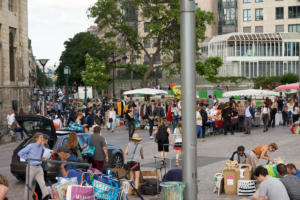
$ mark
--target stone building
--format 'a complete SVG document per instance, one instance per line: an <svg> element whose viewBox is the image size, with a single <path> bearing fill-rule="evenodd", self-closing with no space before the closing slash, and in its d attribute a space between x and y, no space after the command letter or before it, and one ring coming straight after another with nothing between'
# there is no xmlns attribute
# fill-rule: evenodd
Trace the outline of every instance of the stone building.
<svg viewBox="0 0 300 200"><path fill-rule="evenodd" d="M6 122L6 116L8 111L13 108L17 112L22 108L25 112L29 110L31 93L30 94L29 76L30 72L29 61L29 54L28 23L28 9L27 0L0 0L0 130Z"/></svg>

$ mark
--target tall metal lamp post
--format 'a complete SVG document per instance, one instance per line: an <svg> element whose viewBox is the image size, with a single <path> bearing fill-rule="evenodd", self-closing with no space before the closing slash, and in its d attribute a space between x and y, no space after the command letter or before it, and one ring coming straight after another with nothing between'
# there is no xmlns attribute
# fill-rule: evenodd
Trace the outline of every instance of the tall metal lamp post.
<svg viewBox="0 0 300 200"><path fill-rule="evenodd" d="M46 82L45 67L46 65L49 60L50 59L38 59L39 63L42 65L43 69L43 76L44 74L43 79L43 96L42 109L42 113L41 113L44 117L45 113L44 110L45 112L46 101L46 97L45 90L46 84L45 80Z"/></svg>
<svg viewBox="0 0 300 200"><path fill-rule="evenodd" d="M64 74L66 77L66 97L65 95L66 99L66 110L70 109L69 108L69 87L68 89L69 83L69 76L71 73L71 68L69 66L65 66L64 69Z"/></svg>

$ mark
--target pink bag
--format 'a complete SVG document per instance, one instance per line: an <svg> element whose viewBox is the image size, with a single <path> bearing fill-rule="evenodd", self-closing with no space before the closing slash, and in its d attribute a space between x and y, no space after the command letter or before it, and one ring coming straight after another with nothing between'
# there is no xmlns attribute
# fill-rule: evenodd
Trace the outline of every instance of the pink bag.
<svg viewBox="0 0 300 200"><path fill-rule="evenodd" d="M95 200L93 187L91 186L87 186L71 185L73 186L68 186L66 200L83 200L81 199L88 200Z"/></svg>
<svg viewBox="0 0 300 200"><path fill-rule="evenodd" d="M93 172L95 176L96 175L99 176L100 174L101 176L102 172L95 168L89 168L89 170Z"/></svg>

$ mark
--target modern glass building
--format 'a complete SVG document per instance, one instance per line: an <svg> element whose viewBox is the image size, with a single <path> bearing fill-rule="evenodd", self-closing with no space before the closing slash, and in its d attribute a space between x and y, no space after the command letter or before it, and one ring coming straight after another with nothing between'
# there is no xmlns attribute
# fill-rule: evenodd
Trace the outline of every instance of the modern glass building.
<svg viewBox="0 0 300 200"><path fill-rule="evenodd" d="M298 75L299 69L300 33L230 33L224 35L216 36L206 40L202 46L202 53L206 56L218 56L222 58L224 63L219 72L219 76L240 76L252 78L252 77L267 76L280 76L287 73L297 73Z"/></svg>

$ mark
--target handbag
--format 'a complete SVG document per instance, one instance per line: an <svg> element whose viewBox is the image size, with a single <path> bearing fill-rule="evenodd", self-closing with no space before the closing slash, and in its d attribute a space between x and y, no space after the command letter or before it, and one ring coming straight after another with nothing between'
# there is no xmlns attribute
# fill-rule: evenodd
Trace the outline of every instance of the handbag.
<svg viewBox="0 0 300 200"><path fill-rule="evenodd" d="M96 179L93 179L92 184L93 188L94 186L94 191L95 199L108 200L116 200L118 196L118 191L119 187L118 183L115 182L111 179L106 180L109 182L105 183Z"/></svg>
<svg viewBox="0 0 300 200"><path fill-rule="evenodd" d="M112 123L113 122L113 118L109 118L109 122Z"/></svg>
<svg viewBox="0 0 300 200"><path fill-rule="evenodd" d="M88 141L88 145L84 150L83 148L82 155L83 157L88 158L93 158L94 156L95 150L95 146L90 146L89 143L90 145L90 140L91 136L89 136Z"/></svg>
<svg viewBox="0 0 300 200"><path fill-rule="evenodd" d="M66 196L66 200L83 200L81 199L88 200L95 200L94 189L92 186L82 186L85 180L85 174L87 173L82 173L81 180L81 181L80 185L74 185L68 186Z"/></svg>
<svg viewBox="0 0 300 200"><path fill-rule="evenodd" d="M126 164L124 164L124 168L128 171L130 170L130 165L128 164L128 160ZM133 154L130 160L131 162L134 157L138 144L139 145L138 143L135 147Z"/></svg>

